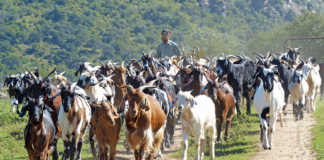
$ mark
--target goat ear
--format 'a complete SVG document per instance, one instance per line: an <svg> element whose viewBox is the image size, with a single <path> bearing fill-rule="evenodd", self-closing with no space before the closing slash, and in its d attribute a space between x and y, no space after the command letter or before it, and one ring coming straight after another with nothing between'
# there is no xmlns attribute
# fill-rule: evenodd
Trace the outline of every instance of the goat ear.
<svg viewBox="0 0 324 160"><path fill-rule="evenodd" d="M127 85L127 91L128 93L132 92L134 88L130 85Z"/></svg>
<svg viewBox="0 0 324 160"><path fill-rule="evenodd" d="M302 69L303 65L304 67L304 62L302 61L296 68L296 70L298 70Z"/></svg>
<svg viewBox="0 0 324 160"><path fill-rule="evenodd" d="M141 106L141 107L144 111L148 111L149 109L149 105L150 105L148 100L147 97L145 97Z"/></svg>
<svg viewBox="0 0 324 160"><path fill-rule="evenodd" d="M299 51L303 48L296 48L294 49L297 54L299 54L298 50Z"/></svg>

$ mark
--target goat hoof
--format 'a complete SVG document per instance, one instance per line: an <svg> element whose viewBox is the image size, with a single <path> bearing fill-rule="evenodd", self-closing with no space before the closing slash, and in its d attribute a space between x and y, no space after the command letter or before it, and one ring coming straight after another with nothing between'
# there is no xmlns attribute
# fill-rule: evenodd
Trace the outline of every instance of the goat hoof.
<svg viewBox="0 0 324 160"><path fill-rule="evenodd" d="M226 143L229 138L228 136L224 136L224 140Z"/></svg>

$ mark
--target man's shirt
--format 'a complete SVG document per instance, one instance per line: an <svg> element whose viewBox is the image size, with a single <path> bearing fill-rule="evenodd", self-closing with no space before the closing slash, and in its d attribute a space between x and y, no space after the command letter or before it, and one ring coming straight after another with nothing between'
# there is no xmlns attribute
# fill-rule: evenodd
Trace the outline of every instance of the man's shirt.
<svg viewBox="0 0 324 160"><path fill-rule="evenodd" d="M157 56L159 57L163 57L167 56L169 57L173 56L177 55L175 56L179 56L181 55L180 50L175 42L174 42L170 40L169 40L167 44L163 43L163 42L159 44L158 48L157 49Z"/></svg>

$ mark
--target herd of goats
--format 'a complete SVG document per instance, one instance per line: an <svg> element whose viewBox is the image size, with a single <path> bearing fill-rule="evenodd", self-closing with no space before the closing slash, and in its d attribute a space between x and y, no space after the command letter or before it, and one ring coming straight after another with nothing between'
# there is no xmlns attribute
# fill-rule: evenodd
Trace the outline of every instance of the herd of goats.
<svg viewBox="0 0 324 160"><path fill-rule="evenodd" d="M210 137L210 158L215 159L215 143L221 143L229 138L229 129L234 115L240 116L241 112L242 100L246 99L246 114L250 114L252 101L260 120L260 139L264 149L272 149L271 141L277 119L283 127L282 117L286 112L288 103L293 106L293 113L296 120L302 120L304 111L310 112L315 110L315 100L320 94L321 79L319 66L313 58L303 59L297 48L290 48L287 52L279 55L273 54L259 55L253 60L245 56L235 56L231 55L208 58L201 58L193 56L168 57L158 58L146 53L139 60L133 59L126 63L118 64L110 61L97 66L84 61L74 74L78 77L78 82L71 82L61 73L57 73L55 69L46 76L41 78L38 70L31 70L6 77L4 84L8 89L8 93L11 99L12 109L22 117L27 113L29 117L24 133L25 147L31 160L37 159L47 160L51 154L54 159L58 159L57 144L58 139L62 138L64 145L63 159L81 159L81 151L85 132L89 130L89 137L91 149L94 159L109 160L115 159L117 145L122 127L124 127L125 141L122 143L127 150L134 153L135 160L162 158L162 151L174 144L173 136L177 122L182 123L184 147L183 159L186 160L189 144L188 140L189 136L195 137L197 150L196 159L203 159L206 139L206 135ZM225 133L222 137L222 129Z"/></svg>

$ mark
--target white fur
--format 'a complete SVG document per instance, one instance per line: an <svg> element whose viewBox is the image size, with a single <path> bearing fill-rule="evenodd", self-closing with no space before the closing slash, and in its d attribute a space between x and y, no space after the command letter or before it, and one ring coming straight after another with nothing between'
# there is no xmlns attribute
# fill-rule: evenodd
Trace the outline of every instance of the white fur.
<svg viewBox="0 0 324 160"><path fill-rule="evenodd" d="M19 104L17 99L16 98L12 98L11 101L12 112L15 112L15 106L17 109Z"/></svg>
<svg viewBox="0 0 324 160"><path fill-rule="evenodd" d="M307 111L315 111L316 108L315 105L316 98L319 93L321 85L321 80L322 82L319 72L319 65L315 65L315 66L309 63L308 63L303 66L303 73L306 77L307 82L309 87L309 89L306 95L306 107Z"/></svg>
<svg viewBox="0 0 324 160"><path fill-rule="evenodd" d="M186 112L190 113L193 115L192 119L187 121L182 116L182 125L184 133L184 143L185 147L183 155L183 160L187 160L188 144L188 139L189 135L194 136L197 140L197 150L196 159L201 160L199 159L204 159L204 153L203 148L205 137L205 130L210 128L211 132L211 140L212 138L211 145L211 157L213 160L215 156L214 153L214 148L216 137L216 123L215 106L211 98L205 95L201 95L194 97L188 92L184 92L180 91L177 97L179 105L185 106L183 110L182 115L186 114Z"/></svg>
<svg viewBox="0 0 324 160"><path fill-rule="evenodd" d="M62 105L60 108L60 109L58 117L58 123L60 127L62 130L62 137L64 141L70 140L69 139L68 135L72 136L72 133L74 133L76 137L76 142L78 142L80 137L81 131L83 129L90 123L91 115L91 110L90 106L87 101L83 98L79 96L76 95L75 98L75 103L76 101L78 105L73 106L76 107L75 110L77 112L82 108L84 108L85 112L86 112L85 117L81 117L81 119L79 123L77 123L77 118L75 117L72 122L71 124L69 120L68 119L68 113L64 112L64 109Z"/></svg>
<svg viewBox="0 0 324 160"><path fill-rule="evenodd" d="M307 80L303 75L303 77L300 83L291 83L289 84L290 98L290 103L292 104L296 104L299 100L300 102L298 103L302 103L300 104L305 105L306 101L307 94L309 90L309 86L307 82ZM300 74L305 75L304 74L305 72L300 71L296 71L296 74Z"/></svg>
<svg viewBox="0 0 324 160"><path fill-rule="evenodd" d="M265 91L264 88L263 83L261 80L259 87L257 88L255 93L253 102L260 119L260 124L264 127L266 128L265 131L264 135L267 135L262 137L264 148L271 148L271 137L275 130L275 127L278 114L281 117L283 106L285 105L284 96L284 91L282 87L280 82L278 80L276 76L275 79L273 83L273 89L270 93ZM269 128L266 120L261 118L261 115L263 111L266 107L269 107L269 113L270 115Z"/></svg>

